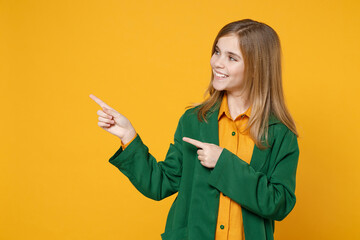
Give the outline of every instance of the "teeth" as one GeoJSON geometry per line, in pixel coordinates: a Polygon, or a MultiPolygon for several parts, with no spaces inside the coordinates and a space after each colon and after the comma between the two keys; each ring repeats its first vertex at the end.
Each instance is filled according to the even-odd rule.
{"type": "Polygon", "coordinates": [[[225,75],[216,73],[215,71],[214,73],[216,76],[224,78],[228,76],[225,75]]]}

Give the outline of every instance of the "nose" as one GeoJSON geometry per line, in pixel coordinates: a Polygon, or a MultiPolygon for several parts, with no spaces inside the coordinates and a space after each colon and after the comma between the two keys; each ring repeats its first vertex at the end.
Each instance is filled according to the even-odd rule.
{"type": "Polygon", "coordinates": [[[224,66],[223,60],[221,56],[218,56],[218,57],[214,59],[214,67],[217,68],[223,68],[224,66]]]}

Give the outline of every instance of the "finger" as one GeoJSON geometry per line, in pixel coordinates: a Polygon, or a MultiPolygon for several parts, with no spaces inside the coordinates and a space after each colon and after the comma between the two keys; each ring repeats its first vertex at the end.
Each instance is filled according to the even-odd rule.
{"type": "Polygon", "coordinates": [[[98,126],[103,127],[101,128],[106,128],[112,126],[110,124],[101,122],[98,122],[98,126]]]}
{"type": "Polygon", "coordinates": [[[105,107],[111,109],[111,107],[109,106],[104,102],[95,96],[96,95],[90,94],[89,96],[99,105],[103,108],[105,107]]]}
{"type": "Polygon", "coordinates": [[[115,122],[116,121],[106,118],[100,117],[97,119],[101,122],[110,124],[114,124],[115,122]]]}
{"type": "Polygon", "coordinates": [[[204,151],[204,150],[200,148],[199,150],[198,148],[197,154],[199,155],[203,155],[204,151]]]}
{"type": "Polygon", "coordinates": [[[104,118],[112,119],[112,115],[107,114],[103,111],[102,110],[98,110],[97,113],[98,115],[104,118]]]}
{"type": "Polygon", "coordinates": [[[105,113],[115,118],[121,117],[122,116],[123,118],[123,115],[118,112],[117,111],[113,109],[109,109],[104,107],[103,110],[105,113]]]}
{"type": "Polygon", "coordinates": [[[183,141],[187,142],[199,148],[204,148],[205,144],[204,143],[197,140],[185,137],[183,137],[183,141]]]}

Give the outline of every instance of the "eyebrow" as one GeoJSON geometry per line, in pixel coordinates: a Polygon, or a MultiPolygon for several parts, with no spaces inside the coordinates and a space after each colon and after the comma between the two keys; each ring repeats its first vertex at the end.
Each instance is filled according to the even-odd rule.
{"type": "MultiPolygon", "coordinates": [[[[237,54],[232,52],[226,51],[226,53],[237,56],[238,58],[242,58],[237,54]]],[[[216,49],[220,50],[218,46],[216,45],[215,44],[215,49],[216,49]]]]}

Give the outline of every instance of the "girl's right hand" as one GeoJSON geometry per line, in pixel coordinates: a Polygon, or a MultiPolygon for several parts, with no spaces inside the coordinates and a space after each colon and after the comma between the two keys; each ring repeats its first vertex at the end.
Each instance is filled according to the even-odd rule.
{"type": "Polygon", "coordinates": [[[136,134],[136,132],[134,128],[128,119],[124,116],[116,111],[94,95],[90,93],[90,97],[98,104],[102,107],[102,110],[98,110],[97,114],[99,115],[98,120],[99,120],[98,125],[103,129],[116,136],[120,138],[123,144],[126,144],[131,141],[136,134]]]}

